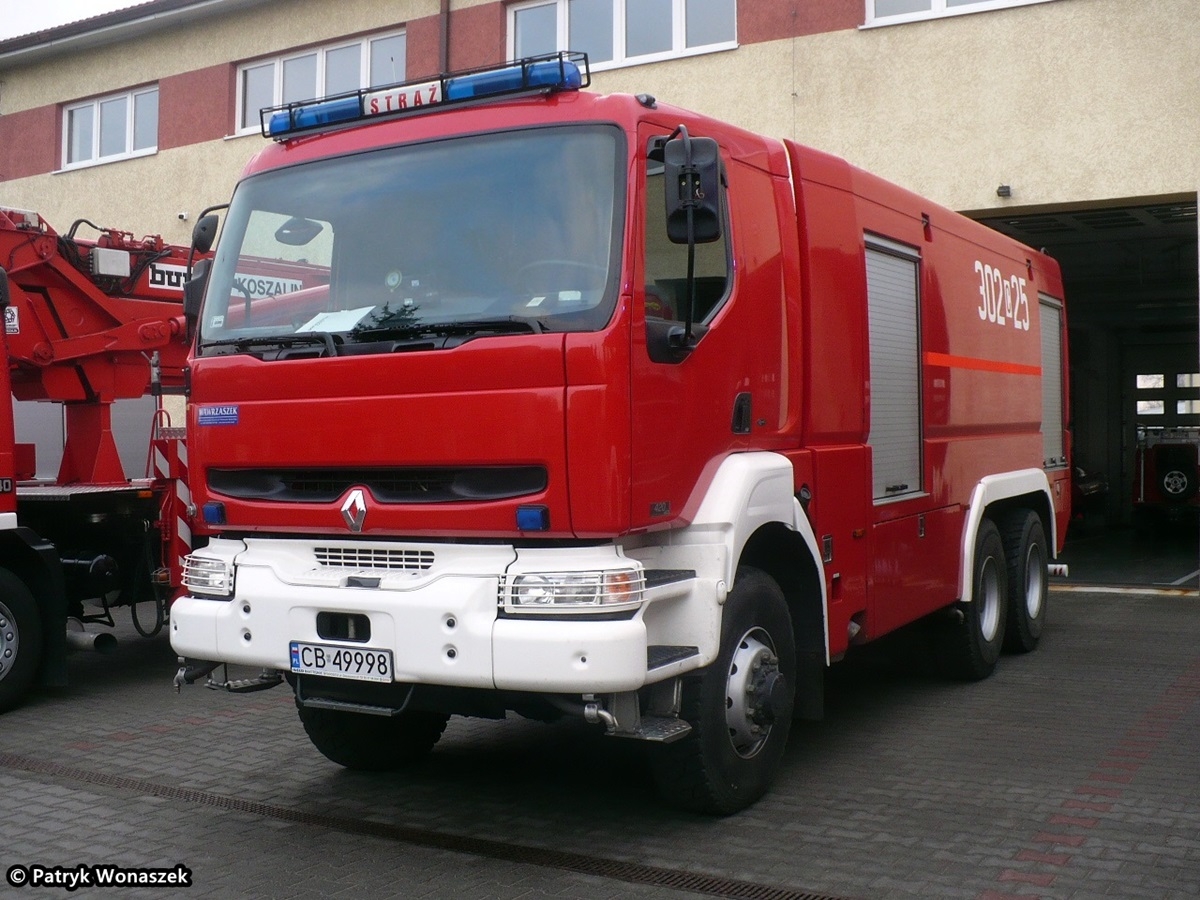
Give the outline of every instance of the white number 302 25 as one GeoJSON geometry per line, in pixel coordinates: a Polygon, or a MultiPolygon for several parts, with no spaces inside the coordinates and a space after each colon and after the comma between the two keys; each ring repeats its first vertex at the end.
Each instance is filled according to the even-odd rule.
{"type": "Polygon", "coordinates": [[[1028,331],[1030,327],[1030,313],[1025,279],[1016,275],[1006,278],[999,269],[977,260],[974,264],[974,270],[979,277],[980,302],[978,312],[981,320],[1002,326],[1010,324],[1017,329],[1028,331]]]}

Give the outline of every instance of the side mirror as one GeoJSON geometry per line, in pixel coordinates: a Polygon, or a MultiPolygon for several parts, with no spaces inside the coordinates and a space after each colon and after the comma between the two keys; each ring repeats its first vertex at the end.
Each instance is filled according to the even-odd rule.
{"type": "Polygon", "coordinates": [[[207,258],[198,261],[192,269],[191,277],[185,283],[183,288],[184,298],[184,312],[188,327],[188,333],[189,337],[194,333],[208,280],[211,266],[211,260],[207,258]]]}
{"type": "Polygon", "coordinates": [[[192,235],[192,248],[194,252],[202,254],[210,250],[215,240],[218,223],[218,216],[210,214],[202,216],[195,224],[192,235]]]}
{"type": "Polygon", "coordinates": [[[0,267],[0,309],[6,309],[10,304],[10,297],[7,271],[2,267],[0,267]]]}
{"type": "Polygon", "coordinates": [[[684,130],[681,136],[667,140],[663,150],[667,237],[676,244],[707,243],[718,240],[721,235],[720,210],[720,158],[717,142],[710,138],[691,138],[684,130]]]}

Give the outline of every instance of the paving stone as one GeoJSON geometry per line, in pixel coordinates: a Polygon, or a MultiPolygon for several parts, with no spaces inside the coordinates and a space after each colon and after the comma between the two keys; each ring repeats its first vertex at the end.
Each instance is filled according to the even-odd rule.
{"type": "MultiPolygon", "coordinates": [[[[752,809],[720,820],[677,813],[658,804],[644,766],[644,746],[606,739],[577,724],[454,719],[429,761],[404,774],[345,773],[309,746],[285,688],[250,696],[225,695],[194,686],[173,694],[174,656],[164,638],[140,640],[124,625],[121,646],[113,656],[71,656],[71,688],[41,695],[0,719],[0,754],[21,764],[0,768],[0,870],[15,864],[190,866],[196,879],[188,897],[575,898],[686,898],[686,892],[561,869],[543,863],[553,850],[839,897],[1087,898],[1200,896],[1200,648],[1197,601],[1176,596],[1054,593],[1050,618],[1037,653],[1004,657],[992,679],[966,686],[932,678],[916,637],[904,636],[856,655],[830,674],[826,721],[798,724],[774,791],[752,809]],[[540,850],[518,861],[354,831],[360,822],[540,850]],[[1095,777],[1104,773],[1130,777],[1120,782],[1095,777]],[[62,770],[37,771],[47,761],[62,770]]],[[[128,895],[162,899],[167,893],[145,889],[128,895]]]]}

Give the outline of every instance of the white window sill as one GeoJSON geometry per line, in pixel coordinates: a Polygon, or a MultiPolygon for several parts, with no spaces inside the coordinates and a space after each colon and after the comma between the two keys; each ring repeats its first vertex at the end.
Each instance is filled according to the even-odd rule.
{"type": "Polygon", "coordinates": [[[95,159],[91,159],[68,164],[52,172],[51,174],[59,174],[102,166],[133,159],[155,155],[158,151],[157,146],[128,153],[95,159]]]}
{"type": "Polygon", "coordinates": [[[617,61],[607,61],[594,63],[589,60],[589,70],[594,73],[602,72],[672,60],[680,59],[737,49],[739,45],[736,40],[722,43],[687,49],[682,51],[671,51],[628,58],[617,61]]]}
{"type": "Polygon", "coordinates": [[[950,8],[934,11],[924,11],[871,19],[859,27],[861,30],[935,20],[985,12],[1050,2],[1054,0],[991,0],[968,6],[950,8]]]}

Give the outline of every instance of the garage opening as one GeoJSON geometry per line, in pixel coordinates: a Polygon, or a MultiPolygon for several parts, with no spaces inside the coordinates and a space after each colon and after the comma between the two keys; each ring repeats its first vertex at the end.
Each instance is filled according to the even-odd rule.
{"type": "Polygon", "coordinates": [[[1198,579],[1200,500],[1200,305],[1196,193],[1081,207],[1030,208],[995,216],[994,211],[974,215],[979,221],[1053,255],[1062,266],[1067,297],[1073,463],[1083,471],[1067,545],[1074,581],[1196,587],[1198,579]]]}

